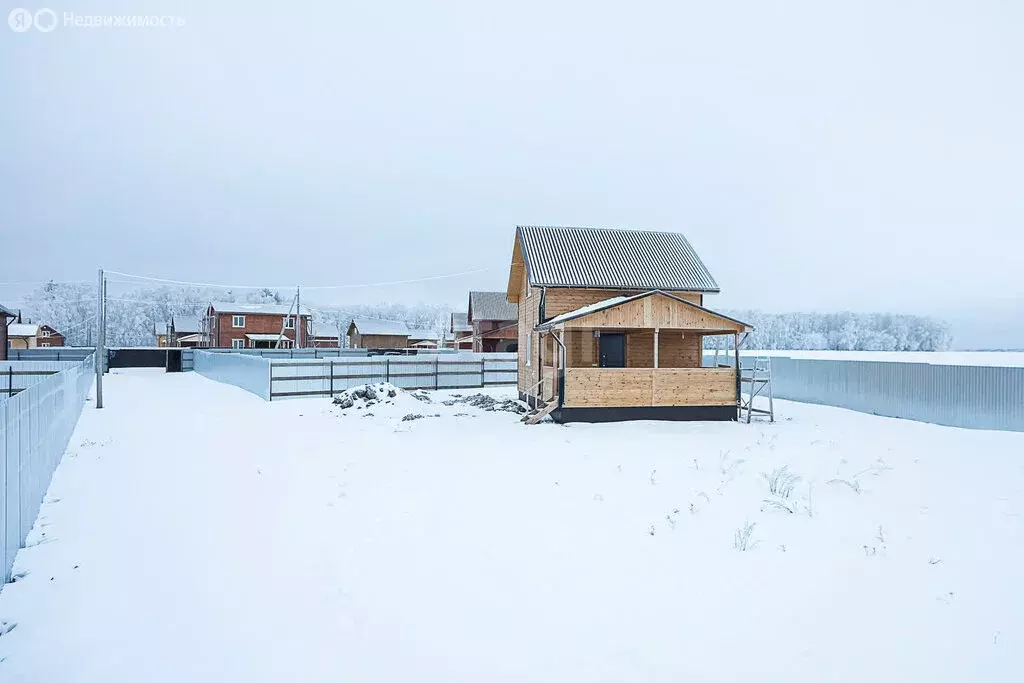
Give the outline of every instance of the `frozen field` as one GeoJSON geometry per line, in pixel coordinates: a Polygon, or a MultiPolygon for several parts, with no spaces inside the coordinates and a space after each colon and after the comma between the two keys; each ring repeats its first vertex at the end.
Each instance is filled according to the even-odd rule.
{"type": "Polygon", "coordinates": [[[778,400],[779,424],[644,423],[526,427],[513,414],[420,402],[402,393],[391,403],[342,411],[323,399],[271,403],[197,375],[117,370],[105,383],[107,409],[87,407],[15,572],[20,578],[0,592],[0,680],[38,683],[243,682],[744,681],[802,683],[833,681],[1019,681],[1024,659],[1024,434],[954,429],[778,400]],[[785,466],[796,480],[777,475],[774,495],[765,475],[785,466]],[[440,416],[400,421],[409,412],[440,416]]]}

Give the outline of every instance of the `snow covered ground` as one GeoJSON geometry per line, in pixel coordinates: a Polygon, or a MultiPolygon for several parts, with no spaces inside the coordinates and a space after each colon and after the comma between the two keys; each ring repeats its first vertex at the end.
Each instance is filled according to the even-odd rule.
{"type": "Polygon", "coordinates": [[[272,403],[197,375],[115,370],[105,385],[105,410],[87,408],[15,570],[19,578],[0,592],[0,681],[40,682],[487,681],[1018,681],[1024,661],[1024,434],[961,430],[778,401],[778,424],[652,423],[524,427],[514,415],[455,404],[423,403],[405,394],[367,408],[340,409],[317,399],[272,403]]]}

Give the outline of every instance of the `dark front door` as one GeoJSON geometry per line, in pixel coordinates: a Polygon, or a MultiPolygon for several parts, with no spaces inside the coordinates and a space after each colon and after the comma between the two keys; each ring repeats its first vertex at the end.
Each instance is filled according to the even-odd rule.
{"type": "Polygon", "coordinates": [[[605,368],[625,368],[625,337],[623,333],[608,334],[602,333],[599,339],[599,345],[600,367],[605,368]]]}

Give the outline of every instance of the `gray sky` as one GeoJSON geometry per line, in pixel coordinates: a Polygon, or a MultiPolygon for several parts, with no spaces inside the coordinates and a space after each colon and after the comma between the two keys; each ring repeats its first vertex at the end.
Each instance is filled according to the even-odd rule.
{"type": "Polygon", "coordinates": [[[820,0],[644,3],[554,2],[174,2],[51,2],[62,24],[64,14],[175,14],[186,21],[178,28],[81,28],[59,25],[51,33],[0,31],[2,281],[92,279],[97,267],[203,282],[339,284],[373,282],[485,268],[486,273],[429,283],[317,295],[318,301],[433,301],[462,306],[468,289],[504,289],[515,224],[585,225],[683,231],[704,259],[724,291],[711,305],[772,310],[879,310],[941,314],[954,320],[959,342],[980,345],[991,335],[1024,346],[1024,219],[1021,161],[1024,156],[1024,4],[1014,0],[824,2],[820,0]],[[971,333],[965,319],[987,327],[971,333]]]}

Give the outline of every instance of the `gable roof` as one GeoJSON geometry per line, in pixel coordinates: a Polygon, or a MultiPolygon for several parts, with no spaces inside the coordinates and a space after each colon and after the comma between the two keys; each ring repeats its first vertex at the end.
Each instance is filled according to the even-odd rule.
{"type": "Polygon", "coordinates": [[[7,317],[12,318],[16,318],[18,315],[0,304],[0,320],[7,317]]]}
{"type": "Polygon", "coordinates": [[[61,332],[52,326],[48,324],[40,324],[40,330],[47,330],[54,335],[59,336],[65,336],[61,332]]]}
{"type": "Polygon", "coordinates": [[[450,332],[454,333],[459,332],[470,332],[472,329],[468,322],[468,313],[457,313],[453,312],[451,315],[451,321],[450,332]]]}
{"type": "Polygon", "coordinates": [[[566,322],[583,317],[655,295],[663,296],[714,317],[719,318],[740,326],[748,330],[754,329],[748,324],[738,320],[691,302],[667,292],[659,290],[651,290],[630,296],[621,296],[609,298],[554,317],[535,327],[536,330],[546,331],[566,322]]]}
{"type": "Polygon", "coordinates": [[[467,321],[480,320],[518,320],[518,306],[513,303],[509,303],[505,292],[485,291],[470,291],[469,296],[469,306],[467,316],[467,321]]]}
{"type": "MultiPolygon", "coordinates": [[[[209,304],[217,313],[243,314],[252,314],[257,315],[261,314],[278,315],[284,316],[289,314],[290,309],[293,316],[295,307],[288,304],[260,303],[256,304],[251,303],[233,302],[214,301],[209,304]]],[[[311,315],[311,311],[306,306],[302,306],[301,315],[305,317],[311,315]]]]}
{"type": "Polygon", "coordinates": [[[350,335],[352,332],[352,328],[355,327],[357,333],[361,335],[372,335],[399,336],[408,337],[410,333],[409,327],[403,322],[385,320],[370,318],[355,318],[351,320],[348,330],[350,335]]]}
{"type": "Polygon", "coordinates": [[[521,245],[528,281],[531,286],[693,291],[717,293],[720,288],[683,234],[677,233],[572,227],[519,226],[517,230],[517,242],[521,245]]]}
{"type": "MultiPolygon", "coordinates": [[[[180,318],[175,315],[174,320],[175,334],[194,334],[202,331],[202,327],[199,320],[184,316],[180,318]]],[[[170,321],[162,324],[157,324],[156,329],[158,334],[165,334],[169,331],[170,325],[170,321]]]]}
{"type": "Polygon", "coordinates": [[[436,331],[425,328],[409,328],[408,335],[410,340],[418,340],[425,341],[427,340],[436,342],[439,341],[441,336],[436,331]]]}

